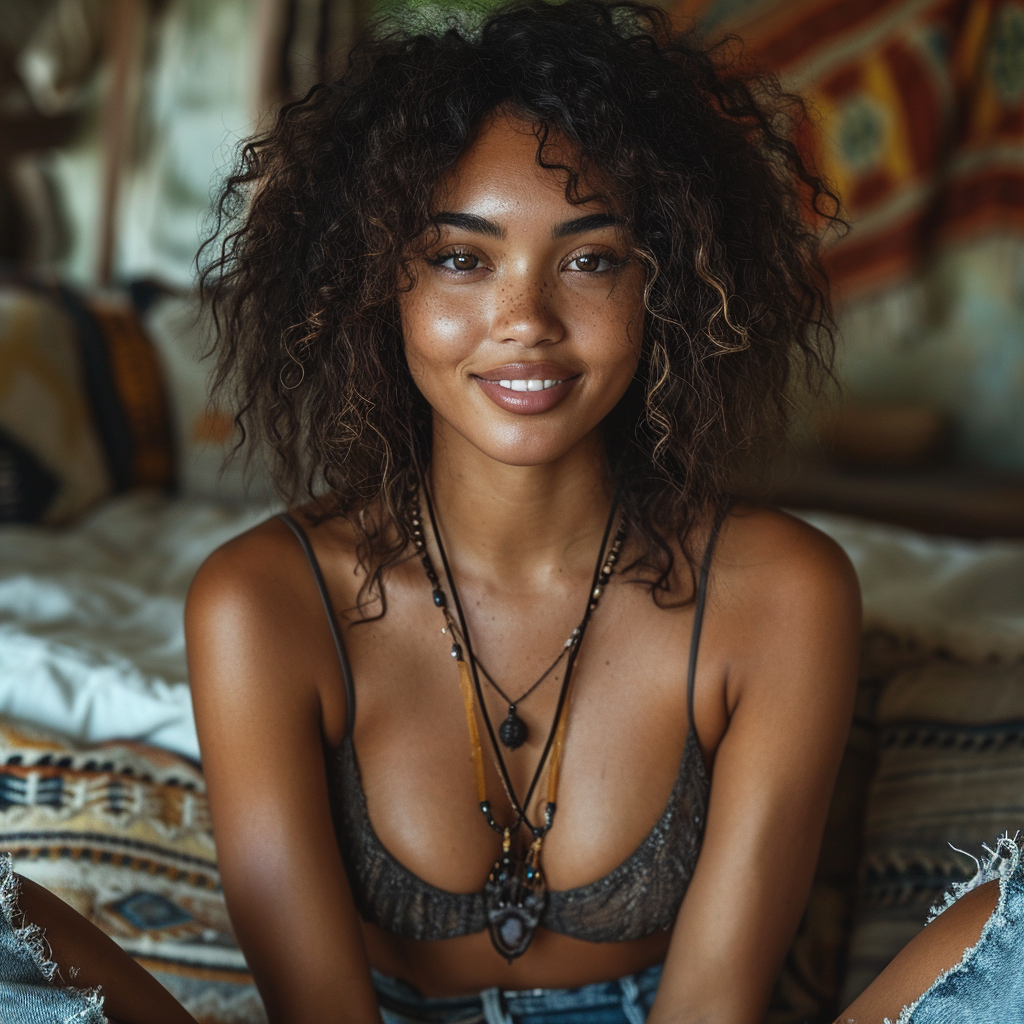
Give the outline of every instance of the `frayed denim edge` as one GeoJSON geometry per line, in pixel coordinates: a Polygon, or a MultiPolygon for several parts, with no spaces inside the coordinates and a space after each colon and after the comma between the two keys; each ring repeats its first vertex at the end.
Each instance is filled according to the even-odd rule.
{"type": "MultiPolygon", "coordinates": [[[[33,963],[46,983],[53,984],[59,966],[51,959],[51,951],[42,929],[37,925],[27,922],[19,906],[20,882],[14,871],[10,854],[0,854],[0,911],[15,937],[29,953],[33,963]]],[[[72,1024],[80,1020],[92,1020],[96,1011],[100,1013],[102,1021],[108,1021],[103,1012],[104,998],[99,988],[79,989],[67,986],[67,994],[83,1001],[84,1008],[65,1020],[62,1024],[72,1024]]]]}
{"type": "MultiPolygon", "coordinates": [[[[1018,869],[1021,861],[1021,849],[1017,842],[1020,836],[1019,830],[1012,839],[1007,832],[997,840],[995,852],[983,845],[990,858],[984,863],[964,851],[956,850],[976,861],[977,873],[965,883],[953,882],[952,892],[945,892],[943,904],[931,908],[926,924],[930,924],[961,897],[976,888],[991,881],[999,880],[999,897],[996,907],[984,926],[977,942],[965,951],[961,961],[938,976],[925,992],[913,1003],[904,1007],[895,1024],[912,1024],[912,1016],[921,1002],[935,986],[967,968],[993,928],[1001,925],[1005,919],[1006,886],[1008,881],[1018,869]]],[[[893,1024],[887,1016],[882,1024],[893,1024]]]]}

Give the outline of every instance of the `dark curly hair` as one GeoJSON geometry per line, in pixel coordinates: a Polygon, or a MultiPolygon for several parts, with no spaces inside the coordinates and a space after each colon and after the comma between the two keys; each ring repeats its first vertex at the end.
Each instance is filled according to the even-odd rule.
{"type": "Polygon", "coordinates": [[[346,516],[358,531],[360,559],[368,574],[361,598],[383,594],[384,573],[409,549],[408,505],[430,458],[430,409],[413,384],[403,353],[397,297],[409,281],[408,261],[431,232],[435,187],[460,158],[489,114],[504,108],[535,126],[540,164],[562,168],[568,200],[582,203],[602,187],[627,222],[647,273],[645,333],[636,378],[605,423],[607,455],[639,553],[635,563],[657,599],[671,588],[674,539],[694,571],[689,538],[695,523],[728,507],[732,466],[751,445],[779,435],[792,401],[786,394],[796,368],[812,384],[830,376],[834,344],[816,225],[838,218],[835,196],[804,163],[791,138],[804,108],[772,81],[742,73],[734,46],[703,47],[692,32],[678,32],[660,9],[632,2],[517,0],[468,27],[464,22],[417,34],[381,27],[353,51],[344,76],[283,108],[270,130],[245,144],[219,199],[211,258],[200,280],[217,322],[217,388],[232,390],[242,441],[251,434],[273,452],[275,481],[288,502],[317,496],[322,516],[346,516]],[[575,153],[572,167],[546,161],[546,146],[557,137],[575,153]]]}

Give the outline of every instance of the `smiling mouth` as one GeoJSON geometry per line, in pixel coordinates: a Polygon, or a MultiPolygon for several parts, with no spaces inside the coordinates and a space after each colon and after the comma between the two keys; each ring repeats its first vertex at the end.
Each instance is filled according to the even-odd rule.
{"type": "Polygon", "coordinates": [[[503,389],[519,392],[537,392],[549,389],[563,382],[561,379],[516,379],[514,380],[502,379],[497,382],[503,389]]]}
{"type": "Polygon", "coordinates": [[[507,412],[519,415],[530,415],[548,412],[557,406],[574,390],[580,375],[569,372],[567,368],[551,363],[538,362],[534,363],[510,363],[481,374],[472,374],[477,384],[497,406],[507,412]]]}

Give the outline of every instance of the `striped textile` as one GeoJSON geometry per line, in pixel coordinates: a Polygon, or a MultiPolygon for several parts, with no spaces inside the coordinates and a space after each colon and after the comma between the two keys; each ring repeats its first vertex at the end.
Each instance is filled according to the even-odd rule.
{"type": "Polygon", "coordinates": [[[48,888],[97,925],[144,966],[203,1024],[256,1024],[265,1020],[262,1006],[232,935],[220,883],[204,784],[199,767],[187,758],[124,740],[83,747],[8,720],[0,719],[0,852],[10,852],[15,870],[48,888]]]}
{"type": "Polygon", "coordinates": [[[931,907],[941,902],[943,891],[974,876],[987,843],[991,848],[999,836],[1024,830],[1024,663],[969,664],[935,658],[922,665],[897,674],[883,688],[877,711],[878,762],[868,795],[855,922],[851,937],[842,1004],[852,1001],[924,925],[931,907]]]}

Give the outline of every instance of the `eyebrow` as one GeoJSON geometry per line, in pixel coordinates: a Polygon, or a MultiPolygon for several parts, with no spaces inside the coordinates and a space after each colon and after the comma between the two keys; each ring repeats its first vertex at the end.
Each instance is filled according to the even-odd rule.
{"type": "Polygon", "coordinates": [[[606,213],[595,213],[564,222],[556,227],[551,234],[555,238],[562,238],[608,227],[617,226],[622,223],[621,219],[606,213]]]}
{"type": "MultiPolygon", "coordinates": [[[[505,229],[491,220],[472,214],[446,211],[437,214],[434,218],[434,223],[502,239],[506,237],[505,229]]],[[[621,219],[606,213],[596,213],[566,221],[556,226],[552,231],[552,237],[558,239],[622,224],[621,219]]]]}
{"type": "Polygon", "coordinates": [[[435,223],[461,229],[502,239],[506,236],[506,231],[494,222],[478,216],[466,213],[450,212],[441,212],[433,218],[435,223]]]}

